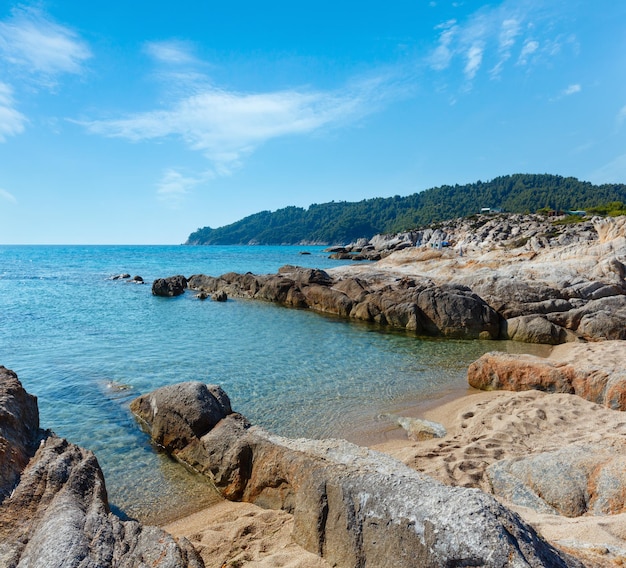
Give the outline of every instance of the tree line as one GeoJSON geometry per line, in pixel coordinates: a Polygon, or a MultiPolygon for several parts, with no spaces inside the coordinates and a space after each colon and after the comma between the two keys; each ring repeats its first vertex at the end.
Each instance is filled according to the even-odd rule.
{"type": "Polygon", "coordinates": [[[203,227],[190,234],[186,244],[195,245],[297,244],[305,243],[346,244],[362,237],[369,238],[376,234],[402,232],[437,222],[478,213],[483,208],[513,213],[533,213],[544,209],[564,210],[593,210],[599,213],[608,206],[607,215],[621,210],[626,202],[626,184],[610,184],[596,185],[570,177],[545,174],[515,174],[496,178],[491,181],[452,186],[444,185],[407,196],[368,199],[357,202],[334,202],[312,205],[307,208],[291,206],[273,211],[263,211],[246,217],[234,223],[218,228],[203,227]]]}

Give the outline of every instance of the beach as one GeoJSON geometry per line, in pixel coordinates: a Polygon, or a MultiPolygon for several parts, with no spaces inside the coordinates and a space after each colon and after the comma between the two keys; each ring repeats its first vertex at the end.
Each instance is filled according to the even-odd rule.
{"type": "MultiPolygon", "coordinates": [[[[373,431],[357,442],[374,441],[370,448],[390,455],[412,467],[446,484],[489,490],[489,483],[483,475],[486,467],[497,460],[535,454],[574,444],[594,443],[611,437],[622,438],[626,435],[626,419],[623,414],[586,401],[576,395],[543,393],[538,391],[514,392],[486,392],[468,388],[466,393],[456,392],[414,407],[414,417],[442,424],[448,433],[445,437],[419,441],[411,441],[399,425],[385,432],[373,431]],[[385,436],[386,442],[375,443],[385,436]]],[[[251,504],[224,501],[216,505],[162,526],[175,537],[186,536],[200,552],[208,568],[228,566],[315,568],[331,565],[303,549],[292,541],[293,518],[283,511],[264,509],[251,504]]],[[[574,518],[536,512],[501,499],[503,504],[517,513],[550,543],[584,561],[587,566],[601,567],[620,566],[626,561],[626,513],[603,516],[587,515],[574,518]]],[[[610,351],[626,360],[626,349],[615,344],[610,351]]]]}

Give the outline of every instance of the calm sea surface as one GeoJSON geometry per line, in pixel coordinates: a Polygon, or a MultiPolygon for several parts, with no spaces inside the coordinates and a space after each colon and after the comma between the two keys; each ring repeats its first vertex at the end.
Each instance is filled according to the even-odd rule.
{"type": "Polygon", "coordinates": [[[127,515],[154,522],[194,509],[216,499],[203,482],[154,450],[128,410],[132,398],[161,386],[187,380],[198,380],[223,385],[235,408],[255,423],[280,434],[296,437],[348,437],[382,414],[398,412],[419,400],[464,385],[466,366],[488,350],[513,348],[508,342],[423,340],[400,333],[383,333],[370,326],[254,301],[200,302],[190,293],[171,299],[152,297],[150,284],[154,278],[202,273],[216,276],[231,271],[269,273],[286,264],[324,268],[339,266],[317,247],[54,246],[0,246],[0,364],[15,371],[27,390],[38,397],[41,425],[95,452],[104,471],[111,503],[127,515]],[[124,272],[144,277],[146,286],[111,280],[110,276],[124,272]]]}

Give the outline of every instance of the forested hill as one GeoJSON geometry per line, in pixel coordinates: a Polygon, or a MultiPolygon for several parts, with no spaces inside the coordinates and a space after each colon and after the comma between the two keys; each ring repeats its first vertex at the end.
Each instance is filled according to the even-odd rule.
{"type": "Polygon", "coordinates": [[[265,211],[251,215],[229,225],[217,228],[204,227],[192,233],[185,244],[193,245],[256,244],[299,244],[303,243],[342,244],[352,242],[361,237],[371,237],[376,234],[400,232],[440,221],[477,213],[484,207],[515,213],[529,213],[545,207],[566,210],[579,210],[614,201],[626,202],[626,184],[595,185],[572,178],[550,175],[515,174],[496,178],[488,182],[478,182],[465,185],[441,186],[403,197],[376,198],[355,202],[334,202],[312,205],[307,209],[291,206],[271,212],[265,211]]]}

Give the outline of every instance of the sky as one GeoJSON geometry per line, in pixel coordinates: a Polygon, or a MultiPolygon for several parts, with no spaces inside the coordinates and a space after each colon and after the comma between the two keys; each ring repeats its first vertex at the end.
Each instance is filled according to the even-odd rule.
{"type": "Polygon", "coordinates": [[[411,194],[431,187],[469,183],[515,173],[550,173],[598,183],[626,183],[626,2],[611,0],[509,0],[489,2],[462,0],[309,1],[119,0],[44,0],[33,2],[0,1],[0,244],[181,244],[199,227],[220,227],[254,213],[289,206],[411,194]]]}

